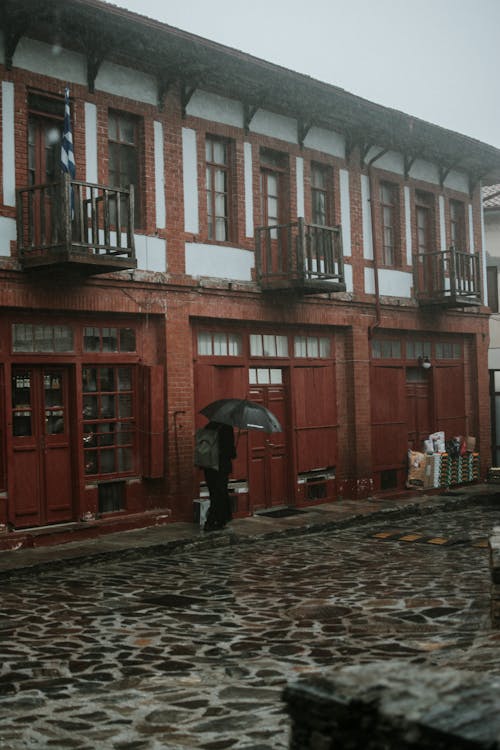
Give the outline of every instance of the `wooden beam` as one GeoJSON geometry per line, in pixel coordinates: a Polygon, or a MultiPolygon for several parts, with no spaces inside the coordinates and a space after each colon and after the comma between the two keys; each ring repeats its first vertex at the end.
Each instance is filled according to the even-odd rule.
{"type": "Polygon", "coordinates": [[[298,142],[301,148],[303,147],[304,141],[313,124],[312,121],[304,121],[300,118],[297,122],[297,132],[298,142]]]}
{"type": "Polygon", "coordinates": [[[260,107],[261,106],[257,104],[253,105],[252,104],[244,103],[244,129],[246,133],[248,133],[251,121],[260,107]]]}
{"type": "Polygon", "coordinates": [[[409,174],[412,166],[414,163],[416,159],[416,157],[405,154],[404,157],[404,176],[406,180],[409,178],[409,174]]]}
{"type": "Polygon", "coordinates": [[[197,85],[189,86],[184,83],[181,86],[180,96],[181,98],[181,115],[183,119],[186,117],[186,112],[188,104],[191,99],[197,88],[197,85]]]}

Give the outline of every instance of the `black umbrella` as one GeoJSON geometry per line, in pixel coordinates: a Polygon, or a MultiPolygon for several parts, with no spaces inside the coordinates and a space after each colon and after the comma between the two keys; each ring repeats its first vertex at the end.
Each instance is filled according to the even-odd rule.
{"type": "Polygon", "coordinates": [[[242,399],[231,398],[227,399],[222,399],[212,402],[199,411],[210,420],[242,429],[259,430],[266,432],[281,432],[282,428],[278,420],[273,413],[265,407],[258,403],[242,399]]]}

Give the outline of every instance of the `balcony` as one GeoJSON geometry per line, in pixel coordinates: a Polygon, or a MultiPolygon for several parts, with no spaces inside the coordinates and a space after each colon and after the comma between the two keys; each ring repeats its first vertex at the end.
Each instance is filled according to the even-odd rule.
{"type": "Polygon", "coordinates": [[[291,291],[303,294],[312,294],[345,291],[344,267],[341,230],[340,226],[330,227],[306,224],[302,218],[294,223],[256,228],[256,260],[257,280],[263,291],[291,291]]]}
{"type": "Polygon", "coordinates": [[[423,306],[439,306],[449,308],[461,308],[481,305],[481,287],[479,255],[464,251],[459,251],[453,246],[445,251],[441,251],[420,253],[417,257],[417,277],[416,281],[418,302],[423,306]]]}
{"type": "Polygon", "coordinates": [[[63,175],[59,182],[22,188],[17,191],[17,239],[19,260],[24,270],[45,269],[50,271],[75,269],[83,275],[97,274],[136,268],[133,228],[134,205],[133,186],[128,189],[112,188],[70,179],[68,175],[63,175]]]}

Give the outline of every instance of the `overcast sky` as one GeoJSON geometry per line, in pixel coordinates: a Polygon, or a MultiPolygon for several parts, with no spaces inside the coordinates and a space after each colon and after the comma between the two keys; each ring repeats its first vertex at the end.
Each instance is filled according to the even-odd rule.
{"type": "Polygon", "coordinates": [[[119,0],[114,4],[341,87],[352,93],[500,147],[500,99],[499,84],[500,0],[351,0],[216,0],[119,0]]]}

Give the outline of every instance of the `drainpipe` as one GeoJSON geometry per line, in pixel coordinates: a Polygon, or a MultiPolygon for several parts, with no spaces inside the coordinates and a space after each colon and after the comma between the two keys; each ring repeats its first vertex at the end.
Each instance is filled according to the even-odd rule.
{"type": "Polygon", "coordinates": [[[368,333],[369,339],[371,339],[374,331],[381,323],[380,297],[379,288],[379,276],[377,238],[377,234],[375,230],[376,223],[375,208],[375,182],[372,170],[372,165],[387,152],[388,149],[383,149],[370,160],[367,165],[370,191],[370,205],[372,236],[373,258],[374,279],[375,293],[375,321],[369,326],[368,333]]]}

